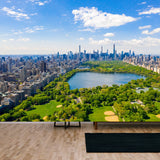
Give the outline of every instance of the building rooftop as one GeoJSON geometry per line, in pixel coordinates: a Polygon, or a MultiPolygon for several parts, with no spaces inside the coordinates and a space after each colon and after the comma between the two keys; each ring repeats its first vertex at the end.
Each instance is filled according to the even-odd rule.
{"type": "MultiPolygon", "coordinates": [[[[137,159],[154,160],[159,160],[160,153],[86,153],[85,142],[85,133],[152,133],[160,133],[160,123],[148,124],[130,124],[102,123],[98,125],[98,129],[94,131],[93,122],[83,122],[81,128],[77,127],[73,127],[65,129],[62,127],[54,127],[53,122],[36,122],[34,123],[30,122],[22,123],[17,122],[17,123],[12,122],[6,123],[8,122],[0,122],[0,160],[114,160],[122,160],[126,159],[133,160],[137,159]]],[[[73,122],[72,125],[76,125],[76,122],[73,122]]]]}

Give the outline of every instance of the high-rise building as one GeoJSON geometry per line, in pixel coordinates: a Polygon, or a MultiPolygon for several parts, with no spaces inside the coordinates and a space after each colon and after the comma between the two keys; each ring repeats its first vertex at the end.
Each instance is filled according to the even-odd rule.
{"type": "Polygon", "coordinates": [[[101,46],[101,53],[103,53],[103,46],[101,46]]]}
{"type": "Polygon", "coordinates": [[[40,71],[42,72],[46,72],[46,62],[42,61],[40,63],[40,71]]]}
{"type": "Polygon", "coordinates": [[[115,44],[113,44],[113,52],[114,56],[116,53],[115,48],[115,44]]]}
{"type": "Polygon", "coordinates": [[[81,45],[79,45],[79,53],[81,53],[81,45]]]}
{"type": "Polygon", "coordinates": [[[115,44],[113,44],[113,52],[114,60],[116,60],[116,55],[115,44]]]}
{"type": "Polygon", "coordinates": [[[8,64],[8,72],[10,72],[11,74],[12,70],[12,59],[10,57],[8,64]]]}
{"type": "Polygon", "coordinates": [[[60,55],[59,56],[59,52],[57,52],[56,58],[58,59],[60,55]]]}
{"type": "Polygon", "coordinates": [[[133,56],[135,56],[134,50],[132,53],[133,56]]]}
{"type": "Polygon", "coordinates": [[[26,80],[27,76],[27,72],[25,68],[24,67],[21,71],[20,76],[21,81],[24,82],[26,80]]]}
{"type": "Polygon", "coordinates": [[[2,66],[2,72],[7,72],[8,70],[8,68],[7,63],[3,63],[2,66]]]}
{"type": "Polygon", "coordinates": [[[106,54],[107,56],[108,54],[108,48],[106,54]]]}

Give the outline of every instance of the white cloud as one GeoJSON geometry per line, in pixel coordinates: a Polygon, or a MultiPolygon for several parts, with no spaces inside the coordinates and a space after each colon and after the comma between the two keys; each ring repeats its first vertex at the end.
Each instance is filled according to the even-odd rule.
{"type": "Polygon", "coordinates": [[[18,42],[16,41],[21,42],[27,42],[31,40],[28,38],[23,38],[15,39],[11,38],[7,40],[2,40],[2,42],[18,42]]]}
{"type": "Polygon", "coordinates": [[[79,40],[83,41],[85,39],[82,37],[80,37],[79,40]]]}
{"type": "Polygon", "coordinates": [[[147,2],[144,1],[144,2],[139,3],[139,5],[143,5],[147,3],[147,2]]]}
{"type": "Polygon", "coordinates": [[[29,0],[35,4],[40,5],[38,6],[43,6],[51,1],[52,0],[39,1],[41,0],[29,0]]]}
{"type": "Polygon", "coordinates": [[[13,34],[17,35],[22,34],[24,33],[21,31],[15,31],[13,34]]]}
{"type": "MultiPolygon", "coordinates": [[[[145,54],[160,55],[160,39],[156,38],[153,38],[149,36],[145,38],[130,39],[126,40],[119,40],[115,41],[105,38],[107,39],[101,39],[101,41],[98,40],[94,38],[90,38],[90,43],[83,43],[82,49],[83,47],[88,53],[92,53],[92,51],[98,49],[102,46],[104,47],[104,52],[108,49],[110,54],[113,50],[113,42],[114,44],[115,42],[116,46],[117,53],[119,53],[123,50],[124,52],[128,52],[130,50],[135,51],[136,54],[145,54]]],[[[59,51],[61,52],[59,53],[66,53],[72,48],[72,52],[77,52],[77,45],[79,45],[78,41],[76,45],[67,41],[64,45],[63,43],[63,45],[56,41],[51,41],[41,40],[37,41],[32,40],[26,42],[24,41],[20,41],[22,42],[15,40],[16,41],[11,41],[7,40],[7,42],[1,42],[0,49],[2,53],[7,54],[46,54],[55,53],[59,51]]]]}
{"type": "Polygon", "coordinates": [[[11,17],[15,17],[17,21],[18,20],[25,19],[30,19],[30,17],[26,14],[19,11],[14,11],[14,7],[12,8],[3,7],[1,10],[7,13],[7,15],[11,17]]]}
{"type": "Polygon", "coordinates": [[[90,28],[86,28],[84,29],[80,29],[77,31],[88,32],[94,32],[96,31],[90,28]]]}
{"type": "Polygon", "coordinates": [[[114,33],[107,33],[103,35],[106,37],[113,37],[114,35],[114,33]]]}
{"type": "Polygon", "coordinates": [[[150,32],[148,31],[150,30],[145,30],[141,33],[143,34],[150,35],[156,34],[154,33],[159,33],[160,32],[160,28],[157,28],[155,29],[150,32]]]}
{"type": "Polygon", "coordinates": [[[46,4],[47,2],[48,4],[48,1],[40,2],[41,1],[35,3],[38,4],[40,6],[42,6],[46,4]]]}
{"type": "Polygon", "coordinates": [[[44,27],[42,26],[35,26],[32,28],[28,28],[30,27],[25,28],[25,32],[28,33],[35,33],[33,32],[44,30],[44,27]]]}
{"type": "Polygon", "coordinates": [[[60,30],[58,29],[54,28],[56,29],[52,29],[49,31],[54,32],[58,32],[60,30]]]}
{"type": "Polygon", "coordinates": [[[139,26],[139,29],[146,29],[151,28],[151,25],[147,25],[143,26],[139,26]]]}
{"type": "MultiPolygon", "coordinates": [[[[19,8],[18,10],[17,8],[17,11],[24,12],[23,10],[19,8]]],[[[15,8],[14,7],[14,9],[15,9],[15,8]]]]}
{"type": "Polygon", "coordinates": [[[32,28],[36,31],[44,30],[44,27],[42,26],[35,26],[32,28]]]}
{"type": "Polygon", "coordinates": [[[38,13],[31,13],[33,14],[29,14],[32,16],[38,15],[38,13]]]}
{"type": "Polygon", "coordinates": [[[155,8],[154,7],[150,8],[150,9],[145,11],[139,12],[139,15],[154,14],[159,14],[160,12],[160,8],[155,8]]]}
{"type": "Polygon", "coordinates": [[[33,33],[37,31],[41,31],[44,30],[44,26],[33,26],[35,27],[30,28],[32,27],[26,27],[25,29],[17,31],[13,31],[13,34],[18,35],[26,33],[33,33]]]}
{"type": "Polygon", "coordinates": [[[27,33],[33,33],[36,32],[32,29],[28,27],[27,27],[25,31],[27,33]]]}
{"type": "Polygon", "coordinates": [[[125,44],[126,46],[128,42],[129,45],[134,45],[136,48],[136,46],[147,47],[159,46],[160,44],[160,39],[151,37],[145,37],[147,38],[133,39],[129,41],[123,41],[125,44]]]}
{"type": "Polygon", "coordinates": [[[28,38],[21,38],[19,39],[16,40],[19,41],[26,42],[31,40],[28,38]]]}
{"type": "Polygon", "coordinates": [[[14,41],[16,39],[10,38],[9,41],[14,41]]]}
{"type": "Polygon", "coordinates": [[[126,16],[125,14],[120,15],[118,14],[113,14],[105,12],[99,11],[98,10],[98,9],[94,7],[90,8],[86,7],[87,8],[81,7],[77,10],[73,10],[72,13],[73,15],[74,13],[74,18],[75,22],[82,21],[84,27],[91,27],[95,29],[106,28],[108,28],[116,26],[120,26],[130,22],[136,21],[138,19],[130,16],[126,16]]]}
{"type": "Polygon", "coordinates": [[[89,38],[89,43],[95,45],[105,45],[113,43],[113,41],[107,38],[105,38],[102,40],[94,40],[93,38],[89,38]]]}
{"type": "Polygon", "coordinates": [[[115,43],[120,46],[128,46],[132,47],[131,46],[135,48],[137,47],[141,47],[145,48],[148,47],[152,47],[159,46],[160,44],[160,39],[151,37],[147,37],[145,38],[136,39],[126,40],[117,40],[116,42],[111,40],[107,38],[105,38],[102,40],[94,40],[93,38],[89,38],[89,43],[93,45],[113,45],[111,44],[115,43]]]}

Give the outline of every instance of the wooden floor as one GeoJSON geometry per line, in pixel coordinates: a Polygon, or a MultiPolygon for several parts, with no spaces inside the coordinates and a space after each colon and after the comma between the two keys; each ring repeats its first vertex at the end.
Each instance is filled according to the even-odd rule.
{"type": "Polygon", "coordinates": [[[85,133],[99,132],[104,133],[160,133],[160,124],[147,124],[143,125],[139,124],[140,125],[130,124],[105,124],[103,123],[98,125],[98,129],[94,130],[93,124],[90,122],[83,122],[81,128],[68,128],[66,129],[59,127],[54,128],[53,123],[0,123],[0,160],[126,160],[160,160],[160,153],[86,153],[84,132],[85,133]]]}

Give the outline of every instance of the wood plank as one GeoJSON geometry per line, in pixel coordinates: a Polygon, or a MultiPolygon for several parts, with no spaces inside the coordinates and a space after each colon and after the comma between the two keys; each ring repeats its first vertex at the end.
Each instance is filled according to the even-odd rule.
{"type": "Polygon", "coordinates": [[[66,129],[62,127],[54,127],[54,123],[49,122],[37,123],[23,123],[0,123],[0,160],[18,160],[16,159],[25,160],[25,159],[32,160],[38,159],[39,160],[47,160],[45,159],[54,160],[66,160],[70,159],[81,160],[95,160],[99,159],[104,160],[112,160],[110,159],[119,160],[127,159],[132,160],[138,159],[145,160],[159,160],[160,153],[86,153],[85,142],[85,133],[160,133],[160,123],[150,124],[127,124],[107,123],[107,124],[99,122],[99,125],[97,130],[94,129],[93,122],[82,122],[80,127],[70,127],[66,129]]]}

